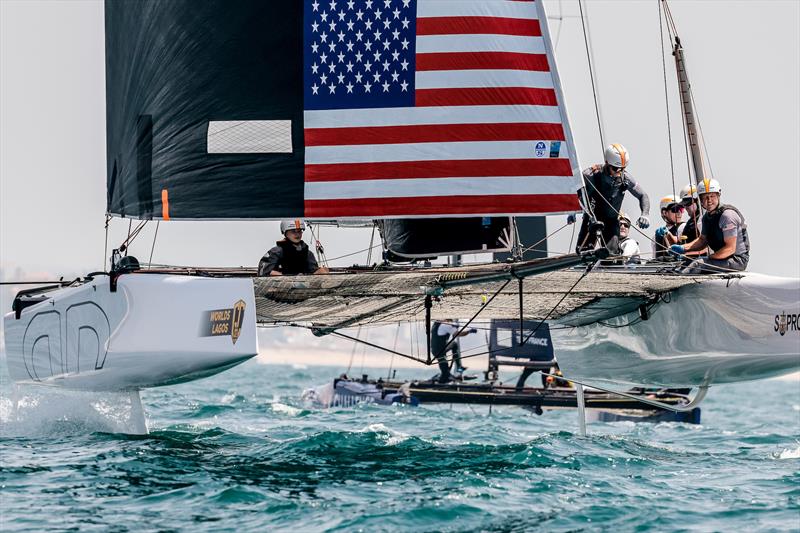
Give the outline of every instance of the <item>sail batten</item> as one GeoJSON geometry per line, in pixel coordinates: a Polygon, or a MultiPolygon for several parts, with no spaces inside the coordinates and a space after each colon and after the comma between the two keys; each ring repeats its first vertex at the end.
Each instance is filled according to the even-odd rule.
{"type": "Polygon", "coordinates": [[[540,2],[403,0],[335,2],[278,2],[209,0],[199,4],[188,0],[130,2],[106,0],[108,214],[137,218],[206,219],[346,218],[422,216],[441,217],[493,214],[536,215],[577,210],[578,169],[540,2]]]}

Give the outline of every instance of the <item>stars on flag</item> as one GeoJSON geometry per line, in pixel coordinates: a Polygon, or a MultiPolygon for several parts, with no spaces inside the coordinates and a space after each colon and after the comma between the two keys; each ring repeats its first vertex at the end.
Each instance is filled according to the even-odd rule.
{"type": "Polygon", "coordinates": [[[410,45],[414,39],[412,22],[415,15],[413,0],[334,0],[328,1],[313,0],[307,5],[305,25],[306,69],[306,85],[310,95],[325,99],[346,99],[368,94],[382,94],[386,97],[408,93],[413,86],[413,73],[409,66],[413,64],[413,49],[410,45]]]}

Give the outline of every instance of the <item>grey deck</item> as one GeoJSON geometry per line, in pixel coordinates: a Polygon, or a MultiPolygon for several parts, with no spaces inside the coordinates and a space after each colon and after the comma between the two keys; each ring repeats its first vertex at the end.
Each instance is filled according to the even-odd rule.
{"type": "MultiPolygon", "coordinates": [[[[299,324],[330,328],[424,320],[424,298],[427,292],[441,292],[440,296],[433,298],[432,319],[462,319],[470,317],[486,304],[480,318],[514,319],[519,317],[518,281],[514,278],[495,299],[485,304],[505,281],[496,281],[496,275],[508,271],[509,265],[499,263],[472,267],[427,269],[422,271],[402,272],[335,273],[327,275],[255,278],[254,283],[258,322],[264,324],[299,324]],[[466,285],[447,287],[448,280],[458,280],[466,285]]],[[[613,316],[624,313],[657,296],[709,278],[705,276],[692,277],[667,274],[593,271],[581,279],[583,272],[578,270],[562,270],[526,277],[523,283],[524,316],[527,320],[560,319],[582,308],[583,322],[591,315],[613,316]]]]}

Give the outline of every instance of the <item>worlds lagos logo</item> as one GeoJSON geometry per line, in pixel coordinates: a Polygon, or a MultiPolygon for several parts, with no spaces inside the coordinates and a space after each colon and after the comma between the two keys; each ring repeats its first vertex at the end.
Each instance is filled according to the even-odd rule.
{"type": "Polygon", "coordinates": [[[239,337],[241,332],[246,304],[243,300],[238,300],[232,308],[218,309],[204,312],[201,324],[200,336],[219,336],[230,335],[234,345],[239,337]]]}

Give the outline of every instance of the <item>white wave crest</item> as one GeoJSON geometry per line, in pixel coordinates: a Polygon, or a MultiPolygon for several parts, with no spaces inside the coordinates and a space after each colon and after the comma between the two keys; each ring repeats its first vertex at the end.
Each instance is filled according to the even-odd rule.
{"type": "Polygon", "coordinates": [[[784,449],[781,453],[777,455],[777,459],[800,459],[800,446],[796,447],[798,448],[792,449],[784,449]]]}
{"type": "Polygon", "coordinates": [[[34,436],[99,432],[138,434],[147,432],[146,423],[137,392],[82,392],[36,386],[12,385],[7,396],[0,397],[0,422],[3,437],[22,436],[34,436]]]}
{"type": "Polygon", "coordinates": [[[276,402],[270,404],[271,410],[275,413],[291,416],[297,416],[302,413],[302,409],[297,408],[292,406],[281,403],[276,402]]]}

